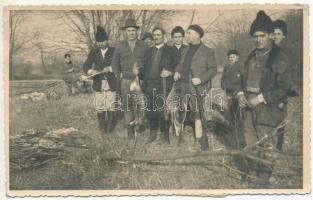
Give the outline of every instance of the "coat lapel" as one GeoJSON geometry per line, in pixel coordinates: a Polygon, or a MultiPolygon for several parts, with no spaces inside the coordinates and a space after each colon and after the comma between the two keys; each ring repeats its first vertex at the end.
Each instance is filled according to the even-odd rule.
{"type": "Polygon", "coordinates": [[[204,51],[203,52],[204,45],[201,43],[199,47],[193,57],[192,60],[194,60],[202,55],[204,51]]]}
{"type": "Polygon", "coordinates": [[[97,48],[96,54],[99,59],[99,61],[100,59],[102,63],[104,59],[102,55],[101,48],[97,48]]]}
{"type": "Polygon", "coordinates": [[[128,49],[128,51],[132,53],[132,52],[127,40],[124,40],[124,45],[123,43],[124,48],[128,49]]]}
{"type": "MultiPolygon", "coordinates": [[[[135,44],[135,45],[134,49],[132,53],[135,55],[135,52],[139,52],[138,51],[141,47],[138,39],[135,44]]],[[[130,52],[131,50],[129,46],[130,52]]]]}
{"type": "Polygon", "coordinates": [[[186,53],[188,52],[189,48],[189,46],[186,46],[186,48],[182,49],[180,61],[182,65],[185,59],[186,53]]]}

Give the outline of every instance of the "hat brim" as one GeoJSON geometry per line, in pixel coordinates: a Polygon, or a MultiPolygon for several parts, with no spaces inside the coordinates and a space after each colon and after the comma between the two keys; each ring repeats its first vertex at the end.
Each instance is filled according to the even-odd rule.
{"type": "Polygon", "coordinates": [[[122,30],[124,30],[130,27],[132,27],[138,29],[141,27],[137,26],[125,26],[127,27],[122,27],[122,30]]]}

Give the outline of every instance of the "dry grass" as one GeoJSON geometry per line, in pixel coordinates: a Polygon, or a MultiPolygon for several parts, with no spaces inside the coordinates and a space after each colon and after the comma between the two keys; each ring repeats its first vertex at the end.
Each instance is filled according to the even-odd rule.
{"type": "MultiPolygon", "coordinates": [[[[23,189],[43,190],[54,189],[202,189],[225,188],[247,188],[247,183],[240,180],[238,175],[216,164],[220,162],[232,166],[231,160],[227,157],[213,156],[196,159],[210,164],[211,165],[181,165],[177,164],[165,165],[157,165],[142,163],[119,163],[106,160],[105,155],[110,154],[120,156],[153,157],[181,155],[198,151],[198,147],[196,147],[190,129],[186,129],[185,140],[181,147],[176,146],[177,138],[171,135],[171,144],[167,146],[162,146],[155,144],[145,144],[147,133],[139,134],[136,149],[132,141],[128,141],[126,137],[126,130],[121,120],[113,134],[103,136],[98,130],[96,116],[92,106],[92,95],[83,95],[66,97],[59,100],[51,100],[39,102],[23,101],[15,97],[10,97],[10,136],[15,135],[26,129],[56,129],[70,127],[74,127],[92,139],[89,149],[68,148],[62,160],[58,160],[41,167],[30,170],[16,171],[10,170],[10,188],[14,190],[23,189]]],[[[302,162],[301,157],[282,155],[274,172],[272,180],[276,188],[302,188],[302,162]]],[[[302,140],[302,101],[299,97],[290,100],[287,129],[285,139],[286,139],[284,152],[301,152],[302,140]]],[[[228,134],[210,137],[215,150],[221,147],[225,147],[225,138],[230,139],[228,134]]],[[[176,162],[193,162],[195,159],[184,159],[176,162]]]]}

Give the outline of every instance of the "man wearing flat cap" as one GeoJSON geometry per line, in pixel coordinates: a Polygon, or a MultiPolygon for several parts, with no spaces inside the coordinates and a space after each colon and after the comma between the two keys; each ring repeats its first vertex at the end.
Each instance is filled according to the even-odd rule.
{"type": "MultiPolygon", "coordinates": [[[[242,110],[243,118],[243,134],[245,142],[245,148],[256,143],[272,131],[283,121],[286,116],[287,102],[287,93],[290,87],[289,80],[290,80],[289,65],[286,54],[271,41],[270,35],[272,28],[272,21],[269,16],[264,13],[264,11],[259,11],[250,28],[250,33],[255,43],[255,48],[249,55],[245,63],[241,76],[242,82],[240,90],[237,92],[238,104],[242,110]]],[[[254,160],[246,159],[247,165],[244,167],[249,174],[258,178],[258,180],[253,182],[249,182],[249,187],[258,188],[270,188],[269,180],[277,155],[275,152],[277,135],[261,143],[255,148],[250,151],[253,155],[269,162],[265,163],[254,160]]]]}
{"type": "Polygon", "coordinates": [[[178,83],[176,87],[180,89],[184,97],[188,96],[191,98],[183,98],[189,100],[186,103],[194,116],[194,123],[193,128],[197,142],[201,144],[202,132],[202,125],[198,109],[196,100],[198,95],[202,98],[204,97],[200,95],[205,95],[210,90],[211,86],[211,79],[217,74],[217,69],[214,50],[208,47],[201,42],[201,38],[203,37],[204,33],[203,29],[198,25],[189,25],[187,32],[187,41],[190,45],[182,51],[181,57],[180,61],[175,70],[174,79],[178,83]],[[195,91],[200,91],[200,94],[199,94],[195,91]]]}
{"type": "Polygon", "coordinates": [[[115,123],[114,110],[114,104],[116,96],[116,77],[112,72],[111,63],[114,51],[113,47],[108,46],[108,36],[105,30],[101,27],[97,25],[97,31],[95,37],[98,48],[92,49],[88,56],[88,57],[83,66],[83,71],[88,75],[86,76],[92,77],[93,83],[93,89],[95,93],[94,105],[97,112],[98,121],[100,130],[104,133],[109,133],[113,131],[115,123]]]}
{"type": "Polygon", "coordinates": [[[126,39],[118,43],[116,47],[112,61],[112,70],[117,76],[119,80],[121,92],[122,102],[122,108],[124,112],[125,122],[126,120],[128,138],[133,140],[134,136],[134,127],[129,124],[134,120],[134,113],[132,110],[132,104],[130,88],[131,83],[139,73],[139,69],[133,69],[138,66],[142,67],[144,62],[145,54],[148,49],[148,47],[142,40],[138,40],[138,32],[139,26],[137,26],[134,19],[126,19],[125,26],[121,28],[126,32],[126,39]]]}

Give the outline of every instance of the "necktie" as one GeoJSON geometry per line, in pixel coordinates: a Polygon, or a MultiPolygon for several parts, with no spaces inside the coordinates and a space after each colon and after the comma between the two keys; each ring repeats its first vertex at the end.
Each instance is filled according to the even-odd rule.
{"type": "Polygon", "coordinates": [[[156,48],[155,51],[154,56],[154,60],[157,60],[159,52],[159,48],[156,48]]]}

